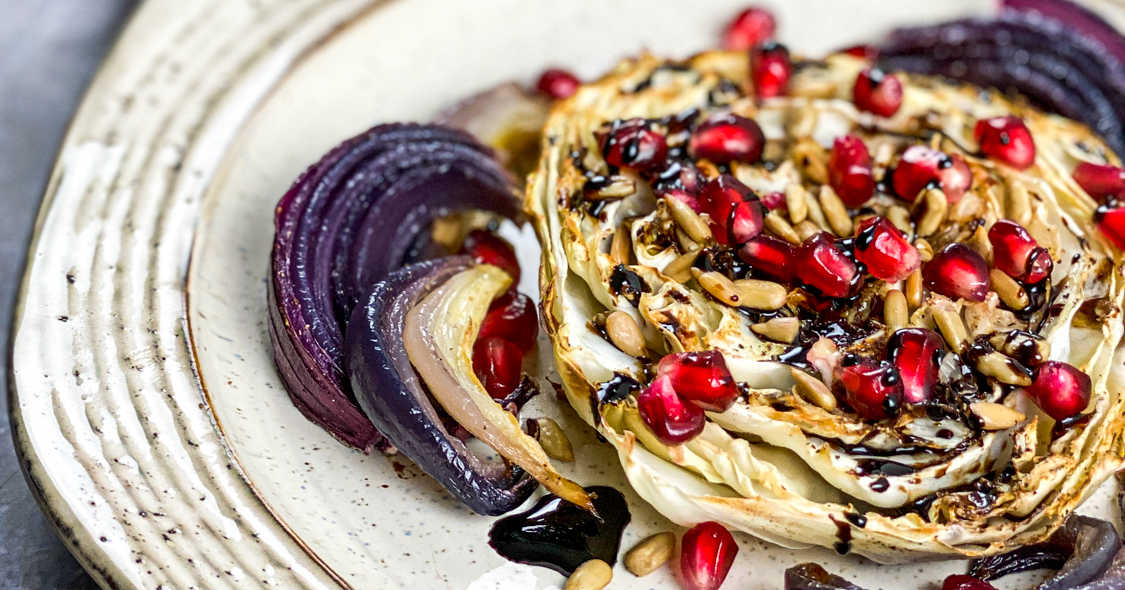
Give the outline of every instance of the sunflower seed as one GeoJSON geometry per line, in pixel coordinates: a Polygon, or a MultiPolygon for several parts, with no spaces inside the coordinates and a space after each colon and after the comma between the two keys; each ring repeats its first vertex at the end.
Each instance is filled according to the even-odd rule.
{"type": "Polygon", "coordinates": [[[916,228],[917,236],[928,236],[936,232],[945,218],[948,208],[948,202],[944,192],[937,188],[929,188],[924,191],[916,206],[918,220],[916,228]]]}
{"type": "Polygon", "coordinates": [[[795,390],[798,395],[807,401],[828,411],[832,411],[836,409],[837,403],[829,388],[820,380],[798,369],[790,367],[790,372],[795,382],[795,390]]]}
{"type": "Polygon", "coordinates": [[[608,586],[612,579],[612,569],[606,562],[599,559],[592,559],[581,564],[567,579],[563,590],[601,590],[608,586]]]}
{"type": "Polygon", "coordinates": [[[776,310],[785,305],[788,294],[787,289],[781,284],[769,281],[753,279],[743,279],[731,283],[736,291],[741,306],[761,310],[776,310]]]}
{"type": "Polygon", "coordinates": [[[548,456],[554,459],[565,462],[571,462],[575,459],[570,441],[556,421],[548,417],[535,418],[535,436],[540,445],[548,456]]]}
{"type": "Polygon", "coordinates": [[[933,318],[940,332],[950,347],[954,352],[961,353],[968,338],[966,328],[958,312],[945,309],[935,309],[933,312],[933,318]]]}
{"type": "Polygon", "coordinates": [[[1007,188],[1008,199],[1007,200],[1007,217],[1025,227],[1030,220],[1032,212],[1031,207],[1031,197],[1028,189],[1025,184],[1017,180],[1012,179],[1008,179],[1007,188]]]}
{"type": "Polygon", "coordinates": [[[815,129],[817,124],[818,114],[815,109],[798,107],[794,109],[790,109],[788,113],[787,124],[787,130],[790,137],[799,138],[810,137],[815,129]]]}
{"type": "Polygon", "coordinates": [[[983,202],[979,196],[974,193],[970,192],[962,196],[962,198],[949,206],[947,217],[953,221],[959,223],[965,223],[980,216],[983,208],[983,202]]]}
{"type": "Polygon", "coordinates": [[[806,137],[798,140],[791,151],[791,158],[806,178],[817,184],[825,184],[828,180],[828,172],[826,155],[823,147],[811,138],[806,137]]]}
{"type": "Polygon", "coordinates": [[[751,330],[755,333],[768,339],[779,342],[789,344],[793,343],[796,339],[799,333],[801,323],[799,319],[795,317],[778,317],[767,321],[751,325],[751,330]]]}
{"type": "Polygon", "coordinates": [[[634,357],[646,357],[646,352],[644,338],[640,327],[632,316],[626,312],[618,310],[611,313],[605,320],[605,329],[612,343],[623,352],[634,357]]]}
{"type": "Polygon", "coordinates": [[[968,240],[968,246],[980,255],[987,261],[991,261],[992,257],[992,247],[987,235],[987,231],[982,223],[975,228],[968,240]]]}
{"type": "Polygon", "coordinates": [[[895,289],[887,291],[884,302],[884,321],[890,331],[895,331],[903,328],[907,325],[908,319],[908,307],[906,298],[902,291],[895,289]]]}
{"type": "Polygon", "coordinates": [[[693,241],[703,243],[712,237],[711,231],[707,223],[686,203],[674,197],[666,197],[664,201],[672,218],[676,223],[693,241]]]}
{"type": "Polygon", "coordinates": [[[1026,417],[1023,413],[998,403],[986,402],[975,402],[970,404],[970,409],[981,421],[984,431],[994,431],[1008,429],[1023,421],[1026,417]]]}
{"type": "Polygon", "coordinates": [[[921,262],[927,262],[933,259],[934,253],[933,248],[927,240],[923,238],[919,238],[915,240],[914,245],[918,252],[921,262]]]}
{"type": "Polygon", "coordinates": [[[1050,343],[1042,337],[1028,332],[1015,330],[1007,333],[1000,333],[993,335],[990,339],[990,344],[997,350],[1009,356],[1020,359],[1030,366],[1048,360],[1050,356],[1050,343]]]}
{"type": "Polygon", "coordinates": [[[797,234],[800,238],[803,241],[816,234],[822,231],[822,228],[810,220],[806,219],[800,223],[794,228],[797,234]]]}
{"type": "Polygon", "coordinates": [[[733,307],[737,307],[742,305],[740,294],[731,280],[721,273],[716,271],[702,271],[697,268],[692,268],[691,273],[699,283],[701,287],[719,301],[733,307]]]}
{"type": "Polygon", "coordinates": [[[607,184],[593,191],[584,194],[585,198],[593,200],[601,200],[618,199],[630,196],[636,192],[636,183],[634,179],[625,176],[617,175],[609,177],[607,184]]]}
{"type": "Polygon", "coordinates": [[[627,552],[624,557],[624,566],[629,572],[638,577],[646,576],[660,567],[670,559],[674,550],[675,542],[675,535],[670,532],[661,532],[644,539],[627,552]]]}
{"type": "Polygon", "coordinates": [[[628,228],[628,224],[623,224],[615,231],[610,248],[610,256],[616,264],[630,264],[632,251],[630,234],[628,228]]]}
{"type": "Polygon", "coordinates": [[[1030,371],[1013,359],[995,351],[989,351],[976,359],[975,366],[980,373],[993,378],[1004,384],[1025,387],[1031,385],[1032,381],[1030,371]]]}
{"type": "Polygon", "coordinates": [[[1029,305],[1030,301],[1029,296],[1025,289],[1016,281],[999,269],[992,269],[990,273],[991,287],[997,294],[1002,302],[1009,308],[1013,310],[1023,310],[1029,305]]]}
{"type": "Polygon", "coordinates": [[[853,227],[853,223],[846,206],[834,190],[826,184],[821,186],[819,194],[819,202],[829,225],[837,236],[843,237],[848,236],[852,233],[853,227]]]}
{"type": "Polygon", "coordinates": [[[903,206],[895,205],[888,208],[886,212],[886,216],[888,220],[909,237],[911,236],[914,230],[914,226],[910,218],[910,211],[903,206]]]}
{"type": "Polygon", "coordinates": [[[775,235],[791,243],[800,244],[802,240],[793,227],[785,218],[775,211],[771,211],[764,217],[764,224],[765,228],[775,235]]]}
{"type": "Polygon", "coordinates": [[[916,309],[922,305],[924,299],[925,293],[923,282],[920,269],[914,271],[906,278],[904,286],[904,294],[907,300],[910,309],[916,309]]]}
{"type": "Polygon", "coordinates": [[[808,206],[807,201],[809,197],[808,192],[800,183],[793,183],[787,187],[785,193],[787,210],[792,224],[799,224],[807,218],[808,214],[808,206]]]}
{"type": "Polygon", "coordinates": [[[678,257],[665,266],[662,273],[680,283],[687,283],[692,277],[692,266],[700,253],[699,249],[694,251],[690,251],[678,257]]]}

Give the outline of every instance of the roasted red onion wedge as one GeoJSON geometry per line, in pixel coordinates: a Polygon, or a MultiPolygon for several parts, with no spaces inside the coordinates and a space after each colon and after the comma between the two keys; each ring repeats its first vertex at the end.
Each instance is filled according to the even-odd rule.
{"type": "Polygon", "coordinates": [[[451,277],[472,267],[472,260],[466,257],[450,257],[411,265],[394,272],[377,284],[353,314],[345,348],[348,373],[359,404],[375,425],[398,449],[470,508],[479,513],[493,515],[504,513],[521,504],[536,487],[536,481],[521,469],[496,462],[490,464],[474,455],[465,443],[449,432],[409,360],[404,345],[403,328],[408,313],[424,297],[447,282],[451,277]]]}
{"type": "Polygon", "coordinates": [[[821,566],[815,563],[804,563],[788,568],[785,572],[785,590],[863,590],[862,588],[851,583],[842,577],[829,573],[821,566]]]}
{"type": "Polygon", "coordinates": [[[345,325],[361,293],[405,262],[421,231],[437,216],[465,209],[485,209],[516,219],[520,209],[513,194],[510,177],[493,158],[489,151],[466,133],[444,127],[412,124],[380,125],[339,145],[302,174],[280,201],[275,212],[276,233],[271,257],[270,304],[270,331],[276,363],[293,402],[303,414],[348,445],[366,451],[376,446],[384,449],[387,444],[351,399],[349,389],[343,379],[342,344],[345,325]]]}
{"type": "MultiPolygon", "coordinates": [[[[1073,516],[1045,542],[1020,548],[1011,552],[975,560],[970,569],[970,575],[985,580],[991,580],[1014,573],[1043,568],[1060,569],[1039,586],[1037,590],[1068,590],[1096,581],[1109,571],[1117,555],[1122,552],[1121,540],[1112,524],[1106,521],[1083,516],[1073,516]]],[[[1107,585],[1103,588],[1120,588],[1125,582],[1125,573],[1118,568],[1116,585],[1107,585]]],[[[1100,588],[1095,585],[1090,588],[1100,588]]]]}

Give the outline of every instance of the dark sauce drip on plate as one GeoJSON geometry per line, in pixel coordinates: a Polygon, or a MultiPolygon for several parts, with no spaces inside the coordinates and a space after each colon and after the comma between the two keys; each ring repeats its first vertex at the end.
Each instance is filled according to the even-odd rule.
{"type": "Polygon", "coordinates": [[[552,494],[545,495],[529,510],[500,519],[494,523],[489,533],[489,545],[502,556],[514,562],[546,567],[568,576],[581,564],[591,559],[600,559],[611,565],[615,564],[623,530],[631,518],[624,496],[614,488],[606,486],[593,486],[586,489],[592,500],[598,516],[552,494]]]}

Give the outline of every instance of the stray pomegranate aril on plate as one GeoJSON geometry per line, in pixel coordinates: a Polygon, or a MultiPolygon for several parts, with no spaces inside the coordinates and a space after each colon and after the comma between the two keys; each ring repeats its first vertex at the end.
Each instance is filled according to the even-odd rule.
{"type": "Polygon", "coordinates": [[[718,243],[731,246],[744,243],[761,233],[764,223],[765,207],[749,188],[731,175],[723,175],[708,182],[701,190],[699,201],[701,212],[706,213],[710,219],[709,223],[713,236],[718,243]]]}
{"type": "Polygon", "coordinates": [[[988,232],[988,238],[993,248],[993,265],[998,269],[1018,280],[1031,284],[1036,284],[1049,276],[1053,268],[1053,262],[1047,250],[1040,247],[1034,238],[1020,225],[1010,220],[1002,219],[995,222],[988,232]]]}
{"type": "Polygon", "coordinates": [[[985,299],[990,287],[989,269],[985,260],[974,250],[962,243],[953,243],[948,245],[935,255],[933,259],[923,265],[923,279],[927,289],[954,299],[962,298],[966,300],[979,302],[985,299]]]}
{"type": "Polygon", "coordinates": [[[704,410],[680,397],[674,389],[670,375],[658,375],[648,387],[637,396],[637,408],[642,420],[663,443],[676,445],[690,440],[702,432],[705,425],[705,417],[704,410]]]}
{"type": "Polygon", "coordinates": [[[845,401],[862,418],[870,420],[879,420],[896,414],[901,407],[903,399],[903,384],[897,370],[890,364],[885,362],[881,363],[868,359],[859,359],[851,364],[846,360],[839,379],[843,385],[845,401]]]}
{"type": "Polygon", "coordinates": [[[612,166],[630,168],[643,171],[656,169],[664,164],[667,154],[667,145],[665,136],[651,129],[641,118],[618,123],[603,139],[602,149],[605,160],[612,166]]]}
{"type": "Polygon", "coordinates": [[[750,265],[754,271],[772,279],[788,283],[793,280],[797,248],[786,241],[766,235],[759,235],[742,245],[738,252],[739,258],[750,265]]]}
{"type": "Polygon", "coordinates": [[[877,278],[890,282],[896,282],[904,279],[921,265],[921,260],[918,251],[907,239],[904,233],[888,220],[882,217],[867,218],[860,224],[855,241],[854,251],[856,260],[866,265],[868,271],[877,278]]]}
{"type": "Polygon", "coordinates": [[[514,288],[492,302],[477,334],[478,340],[494,337],[500,337],[515,343],[526,353],[534,344],[538,333],[538,325],[536,307],[528,296],[518,292],[514,288]]]}
{"type": "Polygon", "coordinates": [[[997,590],[994,586],[986,582],[968,575],[960,574],[948,576],[944,581],[941,590],[997,590]]]}
{"type": "Polygon", "coordinates": [[[689,145],[690,152],[696,159],[705,159],[721,164],[734,161],[753,163],[760,159],[765,143],[764,135],[758,124],[754,120],[728,113],[711,117],[701,123],[693,130],[689,145]]]}
{"type": "Polygon", "coordinates": [[[944,353],[944,340],[934,331],[921,328],[905,328],[896,331],[888,340],[887,347],[888,357],[892,365],[898,370],[902,383],[904,402],[912,404],[923,404],[932,398],[934,385],[938,382],[940,364],[944,353]]]}
{"type": "Polygon", "coordinates": [[[721,412],[726,410],[738,399],[739,391],[720,351],[716,350],[685,352],[666,355],[658,364],[657,375],[668,377],[676,393],[682,398],[705,410],[721,412]]]}
{"type": "Polygon", "coordinates": [[[1019,117],[1009,115],[984,119],[977,122],[974,128],[974,136],[982,152],[990,158],[1021,170],[1029,167],[1034,163],[1036,152],[1034,141],[1029,130],[1019,117]]]}
{"type": "Polygon", "coordinates": [[[549,69],[544,71],[538,79],[536,87],[539,92],[553,99],[561,99],[569,97],[574,94],[581,83],[578,78],[568,71],[560,69],[549,69]]]}
{"type": "Polygon", "coordinates": [[[784,95],[787,89],[792,69],[788,50],[785,46],[775,42],[768,41],[755,47],[750,54],[751,74],[755,93],[758,98],[769,98],[784,95]]]}
{"type": "Polygon", "coordinates": [[[851,291],[858,278],[858,267],[845,250],[826,232],[820,232],[808,238],[801,246],[796,255],[796,277],[807,286],[828,297],[846,297],[851,291]]]}
{"type": "Polygon", "coordinates": [[[477,339],[473,349],[473,364],[474,372],[492,398],[497,399],[502,399],[514,390],[520,381],[523,352],[517,344],[500,337],[477,339]]]}
{"type": "Polygon", "coordinates": [[[759,7],[750,7],[737,15],[724,32],[722,45],[725,50],[745,51],[773,37],[776,31],[776,20],[769,11],[759,7]]]}
{"type": "Polygon", "coordinates": [[[1125,250],[1125,206],[1118,206],[1115,201],[1111,201],[1098,207],[1095,212],[1094,219],[1097,226],[1103,235],[1119,249],[1125,250]]]}
{"type": "Polygon", "coordinates": [[[1048,361],[1035,368],[1032,384],[1025,389],[1028,394],[1045,413],[1057,421],[1082,413],[1089,403],[1091,391],[1091,380],[1089,376],[1070,364],[1059,361],[1048,361]]]}
{"type": "Polygon", "coordinates": [[[1125,169],[1109,165],[1102,165],[1084,162],[1077,165],[1073,173],[1073,178],[1088,194],[1097,199],[1113,196],[1118,197],[1125,197],[1125,169]]]}
{"type": "Polygon", "coordinates": [[[513,246],[507,241],[493,233],[485,230],[473,230],[467,234],[462,246],[462,253],[470,255],[478,264],[489,264],[499,267],[511,276],[513,283],[518,283],[520,276],[520,269],[513,246]]]}
{"type": "Polygon", "coordinates": [[[870,199],[875,189],[871,158],[866,145],[859,137],[849,135],[834,140],[828,167],[829,183],[845,204],[851,208],[860,207],[870,199]]]}
{"type": "Polygon", "coordinates": [[[903,100],[903,88],[901,82],[896,76],[888,74],[877,68],[867,68],[859,73],[853,87],[853,100],[857,108],[884,117],[892,117],[899,109],[903,100]]]}
{"type": "Polygon", "coordinates": [[[727,576],[739,549],[732,535],[727,529],[717,522],[710,521],[696,525],[684,533],[681,542],[681,569],[686,589],[691,590],[718,590],[727,576]]]}

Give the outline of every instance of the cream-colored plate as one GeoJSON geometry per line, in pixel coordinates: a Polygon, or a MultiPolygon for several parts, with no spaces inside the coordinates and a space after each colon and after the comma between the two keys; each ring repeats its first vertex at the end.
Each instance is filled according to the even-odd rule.
{"type": "MultiPolygon", "coordinates": [[[[457,98],[507,79],[530,80],[544,65],[561,64],[593,77],[624,55],[647,49],[660,54],[685,55],[712,45],[723,22],[744,3],[740,0],[690,4],[675,0],[570,0],[566,2],[398,0],[151,0],[139,9],[84,100],[58,158],[39,217],[15,324],[12,420],[30,483],[72,550],[104,587],[190,588],[302,587],[512,589],[559,588],[563,579],[551,571],[506,563],[486,545],[490,519],[471,514],[405,460],[352,452],[303,419],[290,403],[273,368],[265,324],[265,284],[274,204],[296,175],[335,143],[380,121],[426,119],[457,98]]],[[[776,0],[783,41],[811,55],[873,36],[893,25],[993,10],[992,2],[969,0],[930,1],[776,0]]],[[[727,588],[779,588],[786,566],[814,560],[871,588],[912,588],[964,568],[959,562],[884,568],[821,550],[789,551],[745,537],[727,588]]],[[[614,456],[550,396],[550,386],[530,411],[559,416],[575,444],[579,460],[567,471],[584,484],[613,484],[628,492],[634,517],[623,544],[671,526],[628,491],[614,456]]],[[[677,587],[668,569],[639,580],[618,567],[613,588],[677,587]]],[[[525,270],[537,267],[537,248],[530,233],[507,228],[518,241],[525,270]]],[[[1092,514],[1110,515],[1108,487],[1084,508],[1092,514]]],[[[534,293],[533,272],[526,272],[522,291],[534,293]]],[[[539,359],[548,375],[550,360],[545,348],[539,359]]]]}

